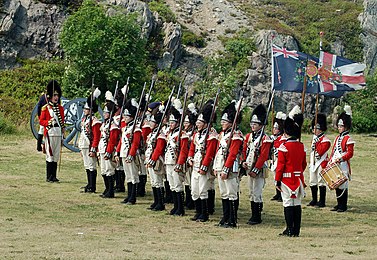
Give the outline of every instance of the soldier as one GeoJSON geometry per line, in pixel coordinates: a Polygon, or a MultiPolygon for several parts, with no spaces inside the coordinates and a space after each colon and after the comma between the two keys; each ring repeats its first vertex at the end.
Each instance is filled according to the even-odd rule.
{"type": "MultiPolygon", "coordinates": [[[[195,206],[192,199],[191,189],[191,185],[192,167],[188,165],[187,161],[188,153],[180,152],[179,157],[177,162],[177,166],[175,170],[184,174],[185,196],[185,206],[189,209],[194,209],[195,206]]],[[[189,148],[192,141],[195,129],[195,125],[198,115],[198,113],[194,105],[196,104],[190,103],[187,108],[185,115],[183,126],[184,128],[182,135],[182,139],[188,138],[187,148],[189,148]]]]}
{"type": "MultiPolygon", "coordinates": [[[[346,105],[343,112],[339,115],[337,120],[337,124],[339,135],[335,139],[333,146],[332,151],[330,158],[330,163],[337,163],[349,181],[351,180],[351,175],[350,160],[353,156],[355,142],[349,134],[351,128],[352,122],[351,116],[352,116],[351,106],[346,105]]],[[[336,189],[337,201],[337,205],[330,211],[344,212],[347,210],[348,192],[348,181],[343,183],[340,187],[336,189]]]]}
{"type": "Polygon", "coordinates": [[[163,115],[164,105],[158,105],[160,106],[152,110],[151,116],[149,121],[149,125],[151,129],[151,132],[148,136],[146,142],[145,163],[147,167],[147,170],[150,176],[152,189],[154,198],[154,202],[150,206],[148,209],[155,211],[161,211],[165,210],[164,199],[164,193],[163,189],[164,185],[163,181],[164,169],[162,166],[163,163],[161,157],[155,158],[155,160],[152,159],[151,156],[154,150],[157,145],[156,142],[162,142],[162,140],[157,140],[159,128],[158,127],[161,122],[163,115]]]}
{"type": "MultiPolygon", "coordinates": [[[[47,93],[45,93],[40,96],[37,106],[37,109],[38,119],[40,119],[42,108],[44,106],[48,103],[48,100],[47,93]]],[[[43,148],[44,126],[40,125],[38,133],[37,142],[37,151],[41,152],[41,151],[45,150],[43,148]]],[[[60,103],[60,102],[61,101],[57,102],[60,103]]]]}
{"type": "Polygon", "coordinates": [[[259,105],[253,110],[250,121],[251,130],[252,132],[247,134],[243,146],[243,158],[244,162],[241,164],[248,174],[249,198],[251,205],[252,216],[246,224],[253,225],[262,223],[261,214],[263,207],[262,193],[264,188],[267,171],[266,161],[268,160],[270,148],[272,142],[268,135],[264,131],[264,125],[266,122],[267,112],[265,106],[259,105]]]}
{"type": "Polygon", "coordinates": [[[192,194],[192,198],[195,204],[196,212],[195,216],[192,219],[193,221],[204,222],[208,221],[209,214],[207,200],[208,200],[209,180],[211,173],[211,165],[216,152],[217,144],[217,131],[212,127],[208,129],[208,124],[212,125],[211,119],[211,115],[214,104],[215,105],[213,100],[209,100],[203,107],[202,111],[200,113],[196,122],[197,131],[194,135],[193,140],[190,146],[188,161],[190,166],[193,167],[191,182],[192,194]]]}
{"type": "Polygon", "coordinates": [[[121,202],[128,205],[132,205],[136,203],[137,186],[139,182],[139,174],[138,169],[135,162],[135,158],[137,154],[141,138],[141,130],[137,123],[135,119],[137,111],[138,105],[135,99],[131,99],[126,102],[123,114],[123,119],[121,123],[121,139],[117,147],[117,155],[115,159],[118,163],[121,157],[126,177],[128,196],[121,202]]]}
{"type": "Polygon", "coordinates": [[[86,171],[88,184],[84,188],[84,192],[89,192],[94,193],[96,190],[97,166],[97,151],[100,138],[100,128],[102,124],[94,115],[98,110],[98,106],[96,102],[101,93],[98,88],[88,97],[84,107],[84,115],[81,121],[81,130],[78,147],[79,147],[84,163],[84,167],[86,171]]]}
{"type": "MultiPolygon", "coordinates": [[[[278,158],[278,149],[285,139],[283,135],[284,131],[283,129],[285,118],[286,120],[286,114],[282,112],[278,111],[274,119],[273,131],[273,135],[271,135],[271,139],[273,140],[271,159],[271,163],[270,168],[274,175],[275,177],[275,172],[277,164],[278,158]]],[[[275,200],[279,202],[283,202],[282,201],[280,190],[276,189],[276,193],[271,199],[271,200],[275,200]]]]}
{"type": "Polygon", "coordinates": [[[103,111],[104,118],[104,122],[101,127],[101,135],[98,150],[100,157],[101,174],[104,180],[105,188],[103,192],[100,196],[104,198],[114,198],[114,177],[116,164],[113,160],[113,156],[115,152],[115,149],[119,139],[120,129],[118,125],[114,120],[114,117],[111,118],[111,116],[116,116],[121,112],[117,108],[115,104],[113,96],[111,92],[107,91],[105,95],[106,101],[105,107],[103,111]]]}
{"type": "Polygon", "coordinates": [[[61,147],[65,129],[64,120],[64,111],[63,107],[59,103],[61,95],[61,90],[60,86],[56,80],[53,80],[48,83],[47,88],[47,93],[48,103],[42,107],[41,112],[40,121],[40,125],[44,127],[44,131],[46,155],[46,181],[51,182],[59,182],[56,175],[57,173],[57,163],[60,159],[61,147]]]}
{"type": "Polygon", "coordinates": [[[213,169],[217,177],[222,201],[223,215],[218,225],[221,227],[237,227],[237,212],[238,205],[237,205],[239,185],[238,171],[239,165],[239,158],[242,151],[243,135],[237,126],[232,134],[232,126],[235,121],[236,126],[240,124],[242,119],[241,114],[236,118],[237,109],[240,104],[233,101],[224,110],[222,115],[221,122],[222,131],[220,133],[218,139],[218,147],[214,162],[213,169]],[[228,144],[230,141],[229,147],[228,149],[228,144]]]}
{"type": "Polygon", "coordinates": [[[303,116],[299,107],[295,106],[289,114],[284,123],[284,133],[286,140],[281,145],[278,150],[278,161],[275,178],[276,184],[276,188],[280,190],[283,200],[284,212],[287,228],[279,235],[288,236],[299,236],[301,223],[301,200],[304,195],[304,188],[306,187],[303,173],[306,167],[306,155],[304,145],[299,140],[301,136],[301,129],[303,122],[303,116]]]}
{"type": "Polygon", "coordinates": [[[309,169],[310,175],[310,179],[309,183],[312,195],[312,199],[307,206],[325,207],[326,195],[326,185],[324,181],[320,176],[320,172],[327,166],[328,156],[327,152],[332,145],[328,137],[324,134],[327,129],[327,124],[326,115],[322,114],[317,114],[317,119],[314,117],[311,123],[313,134],[310,157],[310,165],[309,169]],[[318,186],[320,191],[320,197],[319,202],[317,196],[318,186]]]}

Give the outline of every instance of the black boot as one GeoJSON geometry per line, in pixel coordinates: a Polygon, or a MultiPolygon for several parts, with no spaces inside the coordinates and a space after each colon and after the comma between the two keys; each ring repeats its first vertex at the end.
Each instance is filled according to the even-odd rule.
{"type": "Polygon", "coordinates": [[[171,209],[169,214],[172,215],[174,215],[178,207],[177,194],[175,191],[171,191],[171,193],[173,204],[173,208],[171,209]]]}
{"type": "Polygon", "coordinates": [[[134,184],[132,184],[131,189],[131,193],[127,203],[125,204],[130,205],[134,205],[136,202],[137,186],[138,184],[136,183],[134,184]]]}
{"type": "Polygon", "coordinates": [[[263,203],[251,202],[252,215],[247,224],[252,225],[260,224],[262,222],[261,218],[261,214],[262,204],[263,203]]]}
{"type": "Polygon", "coordinates": [[[171,203],[173,202],[172,198],[172,194],[170,188],[169,182],[167,181],[164,182],[165,190],[165,203],[171,203]]]}
{"type": "Polygon", "coordinates": [[[185,205],[187,208],[187,209],[191,210],[195,208],[195,207],[194,203],[192,199],[191,190],[189,185],[186,185],[185,188],[186,199],[185,200],[185,205]]]}
{"type": "Polygon", "coordinates": [[[208,208],[208,199],[201,199],[201,214],[197,219],[196,221],[199,222],[204,222],[208,221],[209,217],[208,208]]]}
{"type": "Polygon", "coordinates": [[[237,200],[234,201],[235,207],[235,217],[237,223],[238,221],[238,216],[239,202],[239,193],[237,193],[237,200]]]}
{"type": "Polygon", "coordinates": [[[158,203],[157,204],[152,210],[153,211],[161,211],[165,210],[164,200],[164,196],[163,189],[161,188],[157,188],[158,203]]]}
{"type": "Polygon", "coordinates": [[[125,192],[125,174],[123,170],[116,170],[115,173],[116,176],[115,181],[115,191],[118,192],[125,192]]]}
{"type": "Polygon", "coordinates": [[[108,189],[106,193],[101,197],[105,198],[114,198],[114,176],[106,176],[108,180],[108,189]]]}
{"type": "Polygon", "coordinates": [[[104,175],[102,175],[104,182],[105,186],[105,190],[103,191],[101,195],[98,196],[102,197],[108,192],[109,188],[109,181],[108,176],[104,175]]]}
{"type": "Polygon", "coordinates": [[[196,208],[196,212],[194,216],[192,216],[194,217],[190,219],[193,221],[196,221],[202,213],[201,200],[200,198],[196,200],[194,200],[195,208],[196,208]]]}
{"type": "Polygon", "coordinates": [[[281,233],[278,235],[285,236],[293,236],[294,215],[294,206],[290,206],[288,207],[284,207],[284,215],[286,223],[286,229],[281,233]]]}
{"type": "Polygon", "coordinates": [[[91,191],[88,191],[94,193],[96,192],[96,184],[97,174],[97,170],[93,170],[93,172],[92,170],[90,175],[91,179],[90,177],[91,182],[90,180],[91,186],[91,191]]]}
{"type": "Polygon", "coordinates": [[[119,170],[115,170],[115,173],[113,177],[115,182],[114,192],[119,192],[119,188],[120,180],[119,170]]]}
{"type": "Polygon", "coordinates": [[[336,190],[335,188],[336,193],[337,205],[333,207],[330,211],[337,211],[341,202],[340,196],[342,192],[342,190],[341,190],[337,188],[336,190]]]}
{"type": "Polygon", "coordinates": [[[127,185],[127,197],[120,203],[128,203],[130,196],[131,198],[132,186],[132,182],[128,182],[127,185]]]}
{"type": "Polygon", "coordinates": [[[320,198],[316,206],[320,208],[324,207],[327,205],[325,204],[326,198],[326,186],[319,186],[320,196],[320,198]]]}
{"type": "Polygon", "coordinates": [[[87,181],[87,185],[84,187],[84,191],[85,193],[90,191],[91,187],[91,171],[88,169],[86,169],[87,181]]]}
{"type": "Polygon", "coordinates": [[[51,174],[50,181],[53,182],[59,182],[59,179],[57,179],[57,162],[52,162],[50,163],[51,165],[51,174]]]}
{"type": "Polygon", "coordinates": [[[235,200],[228,200],[229,210],[229,217],[227,223],[224,225],[227,227],[233,228],[237,227],[236,213],[235,206],[235,200]]]}
{"type": "Polygon", "coordinates": [[[157,189],[156,187],[152,187],[152,190],[154,201],[150,206],[149,208],[146,209],[152,210],[155,208],[158,203],[158,198],[157,189]]]}
{"type": "Polygon", "coordinates": [[[293,225],[293,236],[298,237],[300,233],[301,220],[302,210],[301,212],[301,207],[299,204],[298,206],[294,206],[293,225]]]}
{"type": "Polygon", "coordinates": [[[177,208],[177,209],[174,214],[176,216],[183,216],[185,215],[184,204],[184,192],[182,191],[180,192],[176,192],[177,208]]]}
{"type": "Polygon", "coordinates": [[[219,227],[226,227],[226,223],[230,222],[229,221],[230,214],[229,203],[229,199],[222,199],[222,204],[223,214],[222,218],[218,224],[219,227]]]}
{"type": "Polygon", "coordinates": [[[340,189],[340,194],[344,193],[343,194],[339,199],[339,202],[337,212],[343,212],[347,211],[348,195],[348,188],[343,190],[340,189]]]}
{"type": "Polygon", "coordinates": [[[146,193],[146,188],[145,190],[147,179],[147,175],[139,175],[138,191],[137,196],[140,197],[144,197],[146,193]]]}
{"type": "Polygon", "coordinates": [[[309,206],[316,206],[318,201],[317,197],[318,198],[317,194],[318,192],[318,186],[310,186],[312,195],[312,200],[306,205],[309,206]]]}
{"type": "Polygon", "coordinates": [[[37,141],[37,151],[41,152],[43,150],[42,148],[43,134],[38,134],[37,141]]]}
{"type": "Polygon", "coordinates": [[[52,182],[52,173],[53,167],[52,162],[50,162],[46,161],[46,182],[52,182]]]}
{"type": "Polygon", "coordinates": [[[276,193],[271,199],[273,202],[275,200],[279,202],[282,202],[282,199],[280,190],[276,189],[276,193]]]}
{"type": "Polygon", "coordinates": [[[213,215],[215,211],[215,190],[208,190],[208,199],[207,203],[208,207],[208,213],[211,215],[213,215]]]}

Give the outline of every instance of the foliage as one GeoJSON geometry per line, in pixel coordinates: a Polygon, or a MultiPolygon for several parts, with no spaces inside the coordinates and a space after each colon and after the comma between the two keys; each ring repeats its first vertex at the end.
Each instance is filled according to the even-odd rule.
{"type": "Polygon", "coordinates": [[[135,15],[126,15],[119,13],[112,16],[107,15],[104,7],[98,4],[93,0],[85,0],[79,10],[69,17],[64,23],[60,37],[61,44],[65,52],[66,58],[69,63],[67,67],[63,82],[67,92],[71,95],[80,96],[86,95],[87,89],[91,87],[93,77],[94,79],[94,84],[104,91],[114,89],[117,81],[124,84],[129,76],[131,82],[141,82],[145,79],[146,50],[145,52],[146,41],[143,37],[141,31],[141,26],[137,23],[135,15]]]}
{"type": "Polygon", "coordinates": [[[377,132],[377,71],[374,76],[367,79],[367,87],[361,90],[351,93],[346,96],[345,101],[347,103],[351,106],[352,110],[352,125],[353,131],[361,133],[377,132]]]}
{"type": "MultiPolygon", "coordinates": [[[[29,119],[30,113],[33,107],[38,101],[39,96],[44,92],[48,82],[52,79],[55,79],[59,82],[61,82],[63,75],[65,63],[61,61],[24,60],[20,61],[23,67],[16,68],[11,70],[4,70],[0,71],[0,111],[4,113],[9,120],[18,125],[24,123],[29,119]]],[[[66,94],[63,87],[63,95],[66,94]]]]}
{"type": "MultiPolygon", "coordinates": [[[[360,23],[357,22],[358,16],[362,11],[363,7],[360,1],[352,1],[336,0],[332,1],[314,0],[316,1],[306,0],[299,1],[291,0],[264,0],[262,1],[242,1],[243,7],[250,16],[257,20],[255,27],[258,29],[273,29],[282,34],[292,35],[300,42],[300,46],[303,52],[318,56],[319,52],[319,32],[324,31],[323,44],[324,49],[331,52],[331,44],[337,41],[341,42],[345,48],[344,56],[350,59],[358,61],[362,61],[362,44],[359,36],[361,32],[360,23]]],[[[242,2],[237,0],[232,0],[235,2],[242,2]]]]}
{"type": "Polygon", "coordinates": [[[17,131],[16,130],[15,126],[9,119],[5,118],[4,113],[1,113],[0,111],[0,134],[13,134],[17,131]]]}
{"type": "Polygon", "coordinates": [[[204,38],[204,37],[196,35],[196,34],[192,32],[187,29],[183,29],[182,36],[182,44],[186,45],[187,46],[192,46],[198,48],[202,48],[206,46],[206,44],[204,38]]]}
{"type": "Polygon", "coordinates": [[[149,7],[152,12],[157,12],[164,22],[171,22],[176,23],[177,21],[175,15],[166,4],[165,1],[161,0],[155,0],[150,2],[149,3],[149,7]]]}

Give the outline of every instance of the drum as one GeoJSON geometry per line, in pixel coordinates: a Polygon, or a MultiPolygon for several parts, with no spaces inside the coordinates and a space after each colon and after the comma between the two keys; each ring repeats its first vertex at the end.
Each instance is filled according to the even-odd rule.
{"type": "Polygon", "coordinates": [[[330,164],[324,169],[320,172],[320,174],[322,178],[326,183],[331,190],[333,190],[337,188],[347,181],[348,180],[345,174],[343,173],[338,164],[334,163],[335,164],[330,164]]]}

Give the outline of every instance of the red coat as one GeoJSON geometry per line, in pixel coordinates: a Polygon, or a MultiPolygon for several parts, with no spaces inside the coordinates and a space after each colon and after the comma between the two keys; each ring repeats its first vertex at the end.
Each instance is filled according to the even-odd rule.
{"type": "MultiPolygon", "coordinates": [[[[316,155],[317,155],[320,157],[321,157],[330,149],[331,145],[331,143],[329,139],[323,134],[315,144],[314,147],[316,155]]],[[[324,169],[326,166],[328,162],[328,158],[323,161],[322,160],[321,167],[324,169]]]]}
{"type": "MultiPolygon", "coordinates": [[[[237,130],[235,130],[233,134],[232,139],[230,142],[229,150],[226,158],[224,158],[225,161],[223,166],[227,169],[232,169],[235,161],[236,161],[238,155],[242,152],[241,148],[243,143],[243,136],[241,131],[237,130]]],[[[228,142],[230,134],[228,134],[229,132],[225,135],[228,138],[225,140],[221,140],[224,138],[224,131],[221,131],[219,135],[219,139],[217,149],[222,149],[221,144],[225,145],[225,143],[223,142],[228,142]]]]}
{"type": "Polygon", "coordinates": [[[330,158],[330,162],[331,161],[334,155],[336,149],[342,154],[341,159],[342,157],[342,160],[347,162],[349,170],[349,172],[351,175],[350,160],[353,156],[354,150],[354,145],[355,143],[353,139],[352,139],[347,131],[337,136],[334,142],[330,158]]]}
{"type": "Polygon", "coordinates": [[[101,131],[100,133],[101,122],[98,120],[97,120],[92,123],[92,137],[93,137],[91,141],[90,148],[90,149],[93,148],[96,152],[97,150],[100,139],[100,137],[101,131]]]}
{"type": "MultiPolygon", "coordinates": [[[[128,154],[130,156],[135,156],[139,147],[142,136],[142,134],[141,129],[136,126],[134,131],[131,145],[129,149],[128,154]]],[[[121,128],[120,133],[121,131],[122,135],[117,145],[116,152],[119,153],[122,145],[124,132],[127,125],[123,120],[121,123],[121,128]]],[[[129,140],[131,136],[130,133],[127,133],[126,138],[129,140]]]]}
{"type": "MultiPolygon", "coordinates": [[[[204,152],[204,157],[203,157],[201,162],[200,169],[204,171],[207,171],[216,154],[217,142],[217,131],[212,128],[210,133],[206,141],[206,149],[204,152]]],[[[203,133],[196,132],[193,137],[193,141],[191,143],[189,152],[188,156],[191,157],[195,156],[195,152],[199,152],[201,151],[196,151],[196,141],[200,135],[201,135],[205,134],[203,133]]]]}
{"type": "Polygon", "coordinates": [[[142,130],[142,136],[144,143],[145,144],[146,144],[148,135],[152,132],[152,130],[150,126],[148,125],[150,124],[146,124],[144,123],[141,130],[142,130]]]}
{"type": "Polygon", "coordinates": [[[188,156],[189,148],[189,136],[185,135],[181,135],[180,143],[180,147],[179,156],[177,162],[178,165],[184,165],[186,162],[188,156]]]}
{"type": "Polygon", "coordinates": [[[283,183],[289,187],[294,192],[300,185],[300,180],[304,186],[304,177],[303,173],[307,165],[306,159],[306,155],[303,144],[297,140],[288,139],[279,147],[278,152],[278,162],[276,170],[275,180],[283,183]]]}
{"type": "Polygon", "coordinates": [[[113,122],[111,125],[110,131],[110,135],[107,142],[106,152],[110,154],[112,154],[117,146],[117,145],[119,141],[120,130],[113,122]]]}
{"type": "Polygon", "coordinates": [[[164,133],[160,133],[158,137],[157,138],[156,145],[154,150],[152,154],[150,159],[153,161],[152,164],[156,162],[157,161],[159,157],[163,155],[166,147],[166,136],[164,133]]]}
{"type": "MultiPolygon", "coordinates": [[[[262,169],[265,162],[268,160],[271,146],[271,141],[268,136],[265,133],[262,139],[261,146],[261,147],[259,151],[259,155],[255,163],[254,167],[258,169],[262,169]]],[[[248,152],[249,142],[253,142],[252,141],[251,133],[248,133],[246,136],[243,147],[242,156],[242,161],[246,161],[248,154],[248,152]]]]}
{"type": "MultiPolygon", "coordinates": [[[[52,118],[49,111],[52,107],[50,104],[47,104],[41,108],[41,114],[39,118],[40,125],[44,126],[44,136],[46,136],[48,131],[49,123],[49,122],[52,118]]],[[[62,119],[63,125],[60,127],[64,128],[64,108],[59,104],[58,103],[59,112],[62,119]]]]}

